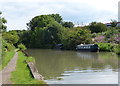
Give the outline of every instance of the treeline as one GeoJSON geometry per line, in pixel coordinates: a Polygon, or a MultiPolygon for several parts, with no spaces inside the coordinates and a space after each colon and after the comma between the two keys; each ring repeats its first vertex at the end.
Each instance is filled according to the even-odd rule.
{"type": "Polygon", "coordinates": [[[71,22],[64,22],[62,18],[59,14],[52,14],[50,15],[42,15],[34,17],[28,24],[27,22],[28,30],[26,31],[22,31],[20,37],[22,39],[20,39],[23,44],[24,44],[29,48],[55,48],[53,47],[57,44],[63,44],[66,50],[67,49],[75,49],[75,47],[77,44],[86,43],[91,43],[91,34],[90,30],[89,30],[86,28],[74,27],[74,24],[71,22]]]}
{"type": "MultiPolygon", "coordinates": [[[[8,40],[10,37],[10,36],[8,33],[10,32],[6,32],[7,25],[6,27],[5,23],[7,23],[7,20],[3,17],[2,16],[2,12],[0,12],[0,41],[1,43],[0,44],[3,46],[0,46],[1,48],[0,47],[0,52],[2,52],[2,56],[4,56],[6,51],[10,51],[10,50],[14,49],[14,47],[11,42],[12,42],[12,39],[8,40]],[[3,38],[5,37],[3,36],[9,36],[7,37],[3,38]]],[[[13,34],[13,36],[14,36],[14,35],[13,34]]]]}
{"type": "Polygon", "coordinates": [[[117,22],[118,21],[112,20],[111,23],[111,27],[107,27],[105,24],[98,22],[93,22],[86,26],[81,26],[75,27],[73,23],[74,22],[67,22],[63,21],[62,17],[58,14],[50,14],[48,15],[40,15],[33,18],[26,24],[27,26],[27,30],[15,30],[7,32],[6,33],[4,29],[3,36],[3,38],[9,43],[10,43],[16,47],[20,44],[22,43],[23,44],[28,48],[38,48],[45,49],[54,48],[56,44],[62,44],[64,45],[64,49],[74,50],[76,46],[76,45],[81,44],[86,44],[97,43],[100,45],[102,51],[103,50],[112,51],[108,48],[104,49],[102,49],[101,45],[103,45],[98,43],[103,43],[105,43],[105,47],[109,47],[109,44],[113,44],[113,46],[116,45],[112,49],[113,52],[115,50],[114,48],[119,45],[120,39],[119,35],[120,30],[117,26],[116,28],[117,22]]]}

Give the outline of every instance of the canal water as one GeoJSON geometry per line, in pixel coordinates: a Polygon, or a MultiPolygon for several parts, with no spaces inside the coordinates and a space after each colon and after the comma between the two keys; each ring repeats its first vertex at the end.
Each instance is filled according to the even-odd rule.
{"type": "Polygon", "coordinates": [[[36,62],[36,65],[39,72],[41,74],[44,76],[45,80],[48,84],[118,84],[118,57],[116,54],[108,52],[102,52],[98,53],[92,52],[86,52],[68,51],[51,50],[49,49],[30,49],[26,51],[35,58],[36,62]]]}

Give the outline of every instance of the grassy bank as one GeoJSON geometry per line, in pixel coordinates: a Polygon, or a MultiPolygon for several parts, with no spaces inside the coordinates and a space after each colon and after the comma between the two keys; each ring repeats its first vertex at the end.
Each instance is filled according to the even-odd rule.
{"type": "MultiPolygon", "coordinates": [[[[12,72],[12,76],[11,79],[14,84],[47,84],[43,81],[35,80],[32,76],[30,72],[30,70],[27,65],[26,60],[30,57],[26,57],[23,53],[19,51],[18,54],[18,59],[16,69],[16,71],[12,72]]],[[[30,60],[31,62],[31,59],[30,60]]]]}
{"type": "Polygon", "coordinates": [[[14,50],[15,49],[8,51],[6,51],[4,56],[2,58],[2,64],[0,66],[0,70],[2,70],[9,62],[13,57],[15,53],[14,50]]]}

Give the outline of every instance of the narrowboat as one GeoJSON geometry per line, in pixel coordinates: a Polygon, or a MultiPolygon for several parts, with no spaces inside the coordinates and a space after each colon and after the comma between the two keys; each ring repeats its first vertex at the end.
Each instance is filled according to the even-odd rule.
{"type": "Polygon", "coordinates": [[[77,51],[85,51],[96,52],[100,49],[99,48],[97,44],[86,44],[84,45],[77,45],[76,48],[77,51]]]}

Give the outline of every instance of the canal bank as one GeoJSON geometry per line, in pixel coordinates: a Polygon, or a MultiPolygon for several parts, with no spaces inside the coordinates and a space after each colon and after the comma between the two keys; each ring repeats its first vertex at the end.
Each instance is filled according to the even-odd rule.
{"type": "Polygon", "coordinates": [[[11,76],[11,72],[15,71],[17,59],[18,59],[18,54],[15,50],[15,55],[13,57],[3,69],[4,70],[0,71],[0,77],[1,75],[0,80],[0,84],[12,84],[11,79],[10,81],[11,76]]]}
{"type": "Polygon", "coordinates": [[[15,84],[46,84],[43,80],[43,79],[40,80],[39,78],[39,80],[34,77],[33,78],[33,73],[31,67],[32,66],[28,66],[29,62],[33,62],[34,61],[33,57],[29,57],[25,56],[25,54],[23,52],[19,51],[18,54],[18,58],[16,66],[16,70],[12,72],[11,79],[11,81],[15,84]]]}

